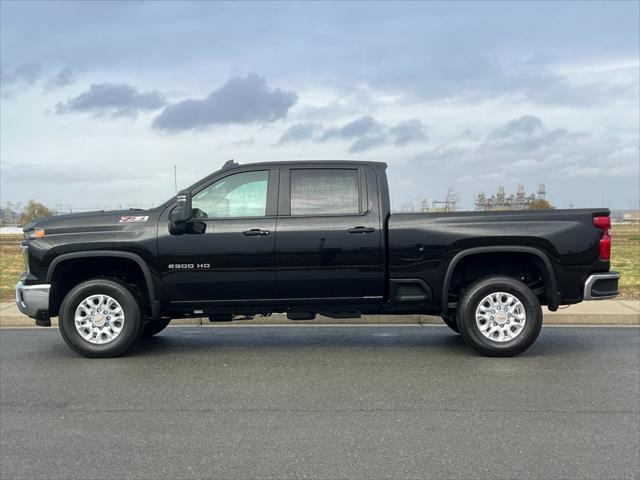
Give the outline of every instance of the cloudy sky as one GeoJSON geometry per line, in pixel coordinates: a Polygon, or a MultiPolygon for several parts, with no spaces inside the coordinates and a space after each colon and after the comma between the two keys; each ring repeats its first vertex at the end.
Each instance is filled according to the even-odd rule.
{"type": "Polygon", "coordinates": [[[500,184],[510,193],[521,183],[531,192],[545,182],[551,200],[557,207],[584,206],[635,207],[639,198],[640,63],[639,2],[626,2],[294,3],[122,2],[0,2],[1,115],[0,123],[1,202],[36,199],[52,206],[83,208],[157,204],[174,194],[173,165],[177,166],[179,188],[186,186],[233,158],[242,163],[272,160],[315,159],[377,160],[387,162],[395,209],[416,198],[443,199],[449,186],[456,187],[463,208],[472,208],[476,192],[494,193],[500,184]]]}

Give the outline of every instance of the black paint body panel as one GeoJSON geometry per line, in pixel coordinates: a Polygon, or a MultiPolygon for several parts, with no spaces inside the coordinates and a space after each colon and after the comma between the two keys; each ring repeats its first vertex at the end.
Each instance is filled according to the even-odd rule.
{"type": "Polygon", "coordinates": [[[197,219],[207,227],[203,234],[171,235],[167,216],[175,204],[175,197],[158,208],[142,211],[95,212],[45,218],[28,227],[45,229],[46,237],[29,241],[30,274],[23,276],[24,283],[43,283],[52,277],[52,262],[63,255],[91,252],[129,252],[144,265],[161,312],[176,316],[202,309],[208,312],[255,313],[294,310],[304,311],[355,310],[365,313],[437,313],[442,312],[444,280],[455,256],[479,247],[536,249],[550,266],[560,303],[574,303],[582,300],[582,287],[589,273],[609,271],[609,262],[599,260],[598,245],[602,232],[593,226],[593,215],[609,213],[607,209],[390,214],[385,164],[373,162],[288,162],[235,166],[216,172],[191,187],[194,193],[229,174],[253,170],[270,170],[266,216],[246,218],[197,219]],[[290,168],[357,168],[360,182],[360,213],[346,215],[290,216],[290,168]],[[410,285],[408,292],[424,290],[425,294],[420,302],[396,302],[395,292],[404,285],[410,285]],[[148,216],[144,222],[121,223],[121,218],[128,215],[148,216]],[[268,233],[261,235],[245,235],[254,228],[268,233]],[[366,233],[352,232],[355,227],[365,227],[366,233]]]}
{"type": "MultiPolygon", "coordinates": [[[[329,299],[342,297],[356,299],[364,303],[380,303],[383,297],[385,284],[384,269],[383,229],[381,224],[379,207],[376,202],[369,202],[369,198],[377,199],[377,185],[375,173],[371,168],[364,166],[359,167],[361,196],[361,213],[348,215],[293,216],[279,214],[283,210],[288,214],[289,182],[289,165],[282,166],[280,180],[280,206],[276,232],[276,275],[280,297],[294,299],[312,299],[323,304],[329,299]],[[349,233],[356,227],[363,227],[374,230],[367,233],[349,233]]],[[[338,166],[327,164],[327,168],[338,166]]]]}
{"type": "Polygon", "coordinates": [[[451,261],[457,253],[476,247],[523,247],[536,249],[550,260],[558,290],[562,295],[562,302],[572,302],[581,300],[584,281],[590,273],[609,270],[609,262],[599,261],[599,241],[603,233],[592,225],[594,214],[608,214],[608,210],[579,209],[575,210],[459,212],[412,214],[394,214],[389,219],[390,278],[420,278],[432,287],[437,298],[441,298],[443,279],[451,261]]]}

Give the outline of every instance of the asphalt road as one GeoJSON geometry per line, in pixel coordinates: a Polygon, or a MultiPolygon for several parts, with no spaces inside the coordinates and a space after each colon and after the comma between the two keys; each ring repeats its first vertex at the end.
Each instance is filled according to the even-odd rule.
{"type": "Polygon", "coordinates": [[[63,479],[85,478],[408,478],[638,478],[640,467],[640,328],[545,328],[534,348],[514,359],[492,359],[476,355],[445,327],[230,327],[170,328],[123,359],[87,360],[70,352],[55,329],[0,330],[0,479],[32,478],[63,479]]]}

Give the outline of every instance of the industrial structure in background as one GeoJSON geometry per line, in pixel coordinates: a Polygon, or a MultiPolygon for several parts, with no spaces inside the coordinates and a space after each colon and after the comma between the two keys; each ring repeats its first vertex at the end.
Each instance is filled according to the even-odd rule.
{"type": "Polygon", "coordinates": [[[416,199],[405,201],[401,206],[399,212],[406,213],[446,212],[455,212],[458,201],[458,195],[454,187],[448,187],[446,196],[444,200],[433,200],[430,207],[428,199],[421,197],[416,199]]]}
{"type": "Polygon", "coordinates": [[[483,191],[477,195],[475,202],[476,210],[520,210],[541,208],[541,205],[548,205],[546,198],[546,190],[544,184],[539,184],[537,194],[532,194],[526,195],[524,185],[519,185],[515,194],[506,196],[504,186],[499,186],[496,194],[488,198],[483,191]]]}
{"type": "Polygon", "coordinates": [[[640,211],[629,211],[627,212],[621,212],[621,216],[620,221],[623,223],[640,223],[640,211]]]}
{"type": "MultiPolygon", "coordinates": [[[[479,193],[476,197],[475,204],[475,210],[516,210],[539,209],[550,209],[554,208],[546,199],[546,189],[544,184],[539,184],[537,193],[527,195],[523,185],[519,185],[515,194],[507,195],[503,186],[499,186],[496,194],[488,198],[484,192],[479,193]]],[[[445,200],[434,200],[430,203],[425,197],[421,197],[406,201],[401,205],[398,211],[407,213],[414,212],[422,213],[431,212],[452,212],[457,210],[458,199],[458,195],[454,187],[448,187],[445,200]]]]}

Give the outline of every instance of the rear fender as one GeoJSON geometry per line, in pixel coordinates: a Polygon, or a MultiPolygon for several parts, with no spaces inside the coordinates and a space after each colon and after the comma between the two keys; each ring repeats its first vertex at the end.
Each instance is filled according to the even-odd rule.
{"type": "Polygon", "coordinates": [[[464,250],[456,254],[448,265],[444,279],[441,300],[441,312],[443,315],[448,313],[448,300],[451,280],[456,267],[463,258],[473,255],[478,255],[490,253],[524,253],[533,255],[540,259],[544,267],[543,273],[545,284],[545,294],[549,310],[555,310],[559,307],[560,296],[557,292],[557,281],[553,267],[549,258],[544,252],[536,248],[523,246],[488,246],[486,247],[477,247],[464,250]]]}

